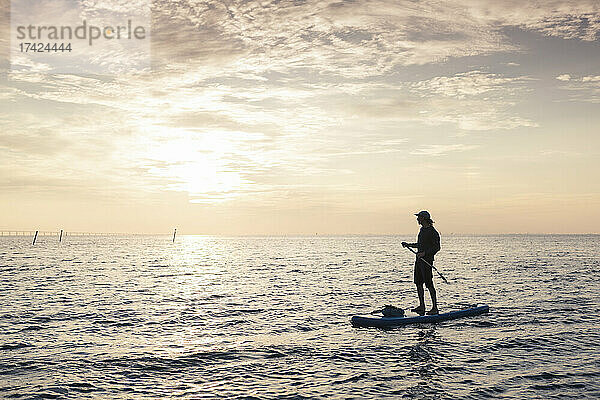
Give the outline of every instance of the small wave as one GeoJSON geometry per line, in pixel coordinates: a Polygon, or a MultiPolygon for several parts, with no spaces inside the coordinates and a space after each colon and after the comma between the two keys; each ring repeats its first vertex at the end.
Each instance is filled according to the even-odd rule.
{"type": "Polygon", "coordinates": [[[264,309],[260,309],[260,308],[258,309],[241,309],[233,310],[231,311],[237,312],[241,314],[251,314],[260,313],[264,311],[264,309]]]}
{"type": "Polygon", "coordinates": [[[107,359],[95,362],[100,368],[122,368],[123,373],[130,374],[134,371],[157,372],[163,372],[178,371],[185,368],[205,368],[207,363],[220,364],[227,361],[235,361],[284,358],[290,354],[284,350],[280,349],[266,348],[268,349],[242,350],[211,350],[192,353],[176,357],[143,356],[139,357],[128,357],[107,359]]]}
{"type": "Polygon", "coordinates": [[[204,300],[214,300],[224,298],[229,296],[226,294],[212,294],[203,299],[204,300]]]}
{"type": "Polygon", "coordinates": [[[29,322],[33,323],[42,324],[53,322],[57,322],[72,321],[82,319],[92,319],[98,315],[94,313],[76,313],[60,312],[49,316],[31,316],[29,322]]]}
{"type": "Polygon", "coordinates": [[[20,332],[37,331],[45,329],[47,329],[46,327],[38,325],[31,325],[33,326],[28,326],[24,328],[21,329],[20,332]]]}
{"type": "Polygon", "coordinates": [[[62,398],[69,393],[69,389],[62,387],[56,386],[58,387],[49,387],[43,388],[37,391],[35,398],[46,399],[58,399],[62,398]]]}
{"type": "Polygon", "coordinates": [[[461,366],[454,366],[446,365],[448,366],[443,366],[438,368],[437,371],[440,372],[448,372],[452,373],[461,372],[467,371],[467,369],[461,366]]]}
{"type": "MultiPolygon", "coordinates": [[[[18,362],[13,362],[5,364],[0,362],[0,375],[12,375],[15,371],[26,370],[33,370],[39,367],[39,363],[32,361],[16,361],[18,362]]],[[[52,363],[45,362],[50,366],[52,363]]]]}
{"type": "Polygon", "coordinates": [[[496,325],[492,322],[483,320],[473,320],[471,321],[465,322],[465,325],[473,327],[483,327],[481,328],[489,327],[493,327],[496,325]]]}
{"type": "Polygon", "coordinates": [[[97,320],[93,322],[104,326],[115,327],[126,327],[133,326],[137,325],[133,322],[127,321],[106,320],[105,320],[97,320]]]}
{"type": "Polygon", "coordinates": [[[584,384],[575,382],[577,383],[561,383],[539,384],[533,385],[532,384],[531,389],[538,390],[552,390],[575,389],[579,389],[587,387],[588,386],[584,384]]]}
{"type": "Polygon", "coordinates": [[[227,321],[219,324],[218,326],[220,329],[230,327],[246,324],[250,321],[248,321],[243,319],[237,319],[235,320],[227,321]]]}
{"type": "Polygon", "coordinates": [[[542,372],[544,373],[531,375],[524,376],[524,378],[534,380],[543,380],[558,379],[566,377],[567,376],[555,373],[547,372],[542,372]]]}
{"type": "Polygon", "coordinates": [[[429,361],[433,358],[432,357],[429,352],[425,350],[422,346],[418,345],[414,346],[413,346],[409,352],[409,358],[413,361],[429,361]]]}
{"type": "Polygon", "coordinates": [[[270,359],[275,358],[279,358],[287,356],[287,354],[281,351],[273,349],[266,351],[265,358],[270,359]]]}
{"type": "Polygon", "coordinates": [[[261,313],[265,311],[264,309],[231,309],[227,310],[221,310],[208,312],[210,316],[216,318],[229,317],[242,316],[248,314],[256,314],[261,313]]]}
{"type": "Polygon", "coordinates": [[[338,361],[355,363],[358,362],[367,362],[367,358],[363,355],[357,352],[353,351],[354,352],[344,351],[343,353],[337,354],[332,355],[326,358],[332,361],[338,361]]]}
{"type": "Polygon", "coordinates": [[[0,345],[0,350],[14,350],[28,347],[32,347],[33,346],[27,343],[20,342],[18,343],[10,343],[2,345],[0,345]]]}
{"type": "Polygon", "coordinates": [[[470,399],[474,399],[478,400],[482,398],[498,398],[499,395],[507,390],[507,388],[496,385],[488,388],[476,388],[468,398],[470,399]]]}
{"type": "Polygon", "coordinates": [[[305,325],[300,325],[296,327],[297,330],[303,332],[308,332],[312,331],[320,329],[319,328],[311,326],[305,325]]]}
{"type": "Polygon", "coordinates": [[[552,339],[540,337],[530,337],[528,338],[515,338],[505,339],[498,342],[492,345],[490,350],[503,349],[512,349],[516,348],[529,349],[548,349],[561,342],[556,339],[552,339]]]}
{"type": "Polygon", "coordinates": [[[157,278],[162,278],[175,277],[190,276],[195,274],[191,272],[187,272],[189,273],[178,273],[168,274],[156,275],[157,278]]]}
{"type": "Polygon", "coordinates": [[[475,359],[471,359],[465,360],[465,363],[471,364],[483,362],[486,361],[482,358],[477,358],[475,359]]]}
{"type": "Polygon", "coordinates": [[[584,372],[568,373],[567,376],[572,377],[600,377],[600,371],[594,371],[592,372],[584,372]]]}
{"type": "Polygon", "coordinates": [[[141,325],[145,323],[146,321],[142,319],[138,318],[131,319],[130,317],[125,320],[105,319],[95,319],[93,323],[105,326],[116,327],[123,327],[141,325]]]}
{"type": "Polygon", "coordinates": [[[360,380],[369,376],[369,374],[365,372],[340,380],[335,380],[331,383],[336,384],[342,384],[347,383],[356,382],[360,380]]]}
{"type": "Polygon", "coordinates": [[[233,350],[229,351],[213,351],[199,352],[180,357],[170,358],[166,357],[146,356],[134,358],[130,357],[126,357],[115,359],[107,359],[100,362],[101,364],[108,365],[113,368],[116,367],[121,367],[127,370],[158,371],[167,371],[190,367],[212,361],[215,362],[221,362],[225,360],[236,360],[240,359],[240,355],[238,351],[233,350]]]}
{"type": "Polygon", "coordinates": [[[97,390],[97,387],[87,382],[73,382],[66,385],[68,386],[71,390],[82,393],[89,393],[97,390]]]}

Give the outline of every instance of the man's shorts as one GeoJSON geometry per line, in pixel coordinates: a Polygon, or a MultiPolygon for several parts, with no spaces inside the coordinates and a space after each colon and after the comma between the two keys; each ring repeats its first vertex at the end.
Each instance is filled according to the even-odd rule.
{"type": "MultiPolygon", "coordinates": [[[[428,288],[433,286],[432,275],[432,268],[421,260],[417,260],[415,263],[414,274],[414,283],[419,286],[424,284],[428,288]]],[[[433,265],[433,261],[429,263],[433,265]]]]}

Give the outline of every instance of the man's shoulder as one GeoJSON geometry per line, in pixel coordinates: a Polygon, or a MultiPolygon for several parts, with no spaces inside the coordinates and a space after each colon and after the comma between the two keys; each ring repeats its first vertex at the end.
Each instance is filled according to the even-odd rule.
{"type": "Polygon", "coordinates": [[[423,229],[427,229],[430,233],[439,235],[438,231],[437,231],[433,225],[430,225],[430,226],[426,228],[421,228],[423,229]]]}

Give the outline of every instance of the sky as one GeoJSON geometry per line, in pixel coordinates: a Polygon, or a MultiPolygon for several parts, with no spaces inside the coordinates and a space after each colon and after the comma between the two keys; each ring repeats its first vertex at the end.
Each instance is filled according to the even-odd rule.
{"type": "MultiPolygon", "coordinates": [[[[183,234],[257,235],[414,233],[418,229],[413,212],[429,210],[440,233],[600,233],[600,1],[457,0],[452,2],[401,0],[316,0],[274,1],[154,0],[151,9],[151,68],[141,71],[124,68],[107,74],[51,73],[38,64],[19,71],[11,70],[10,1],[0,0],[0,229],[167,233],[176,227],[183,234]]],[[[88,7],[118,8],[130,3],[117,0],[80,1],[88,7]]]]}

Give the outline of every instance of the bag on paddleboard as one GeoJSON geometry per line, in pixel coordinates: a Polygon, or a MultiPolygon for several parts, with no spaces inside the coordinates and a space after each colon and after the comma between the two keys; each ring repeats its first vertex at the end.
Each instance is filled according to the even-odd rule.
{"type": "Polygon", "coordinates": [[[391,305],[386,305],[381,311],[384,317],[404,317],[404,310],[391,305]]]}

